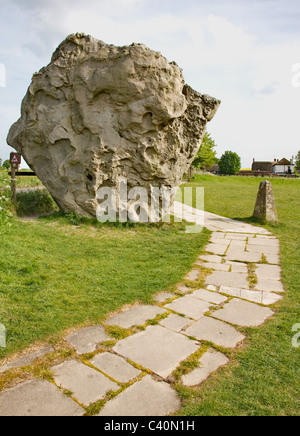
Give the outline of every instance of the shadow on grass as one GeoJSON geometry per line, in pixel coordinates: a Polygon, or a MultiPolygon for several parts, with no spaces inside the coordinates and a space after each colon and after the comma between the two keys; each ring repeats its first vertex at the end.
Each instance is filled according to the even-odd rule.
{"type": "Polygon", "coordinates": [[[96,217],[94,218],[81,217],[74,213],[65,213],[61,211],[56,211],[52,213],[45,215],[41,215],[38,219],[47,222],[59,222],[62,224],[66,224],[76,226],[91,226],[99,228],[104,228],[131,229],[135,229],[146,230],[155,229],[171,231],[177,232],[181,232],[185,231],[188,223],[184,221],[180,223],[174,221],[173,217],[170,218],[170,222],[147,223],[133,222],[129,220],[126,222],[121,222],[117,220],[116,222],[110,222],[102,223],[98,221],[96,217]]]}
{"type": "Polygon", "coordinates": [[[16,200],[17,200],[16,208],[16,212],[19,217],[24,217],[37,216],[43,214],[48,214],[58,210],[58,207],[46,189],[32,189],[32,190],[17,192],[16,200]]]}

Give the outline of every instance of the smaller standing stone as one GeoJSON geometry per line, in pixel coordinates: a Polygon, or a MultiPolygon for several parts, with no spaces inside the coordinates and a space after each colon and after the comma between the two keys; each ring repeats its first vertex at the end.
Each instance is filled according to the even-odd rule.
{"type": "Polygon", "coordinates": [[[271,182],[265,180],[260,184],[258,193],[255,207],[253,216],[266,222],[273,223],[273,224],[278,223],[278,218],[272,186],[271,182]]]}

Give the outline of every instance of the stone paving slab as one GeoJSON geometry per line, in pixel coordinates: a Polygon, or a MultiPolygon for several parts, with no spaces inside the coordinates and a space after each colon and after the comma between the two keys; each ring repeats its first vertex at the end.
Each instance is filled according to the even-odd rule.
{"type": "Polygon", "coordinates": [[[259,234],[263,234],[267,235],[272,234],[263,228],[250,225],[251,224],[244,223],[214,214],[208,212],[204,212],[204,226],[209,230],[213,231],[217,230],[226,232],[231,233],[231,232],[236,233],[259,234]]]}
{"type": "Polygon", "coordinates": [[[201,263],[199,262],[198,264],[203,267],[208,269],[212,269],[216,271],[223,271],[228,272],[230,268],[230,265],[228,264],[219,263],[205,262],[201,263]]]}
{"type": "Polygon", "coordinates": [[[244,250],[246,249],[246,241],[240,240],[231,240],[230,245],[231,249],[233,247],[239,247],[244,250]]]}
{"type": "Polygon", "coordinates": [[[0,373],[2,373],[10,369],[31,365],[35,361],[39,358],[40,358],[54,351],[55,350],[51,347],[45,347],[35,352],[31,353],[30,353],[19,358],[15,360],[5,364],[0,367],[0,373]]]}
{"type": "Polygon", "coordinates": [[[265,279],[258,277],[257,283],[255,286],[255,287],[257,290],[274,292],[282,293],[286,291],[285,290],[281,282],[277,280],[265,279]]]}
{"type": "Polygon", "coordinates": [[[226,234],[223,232],[213,232],[211,236],[213,240],[214,239],[224,239],[226,234]]]}
{"type": "Polygon", "coordinates": [[[263,247],[269,246],[279,248],[279,242],[277,239],[263,238],[254,238],[252,237],[248,239],[248,245],[252,245],[265,246],[263,247]]]}
{"type": "Polygon", "coordinates": [[[200,272],[198,269],[193,269],[193,270],[189,272],[185,278],[185,280],[194,281],[198,279],[200,272]]]}
{"type": "Polygon", "coordinates": [[[199,368],[197,368],[191,372],[183,376],[182,377],[182,381],[183,385],[190,387],[195,386],[200,384],[208,378],[211,374],[217,370],[222,366],[226,365],[229,361],[228,357],[222,353],[219,352],[213,349],[209,349],[199,360],[199,368]]]}
{"type": "Polygon", "coordinates": [[[261,304],[266,305],[271,305],[277,302],[283,298],[276,293],[260,291],[253,290],[249,290],[236,288],[221,286],[220,288],[220,292],[228,295],[241,298],[252,302],[261,304]]]}
{"type": "Polygon", "coordinates": [[[216,263],[221,263],[223,259],[221,256],[217,255],[201,255],[199,258],[199,259],[207,262],[216,263]]]}
{"type": "Polygon", "coordinates": [[[247,245],[247,249],[250,253],[255,252],[262,254],[262,253],[267,254],[279,255],[280,251],[279,247],[275,246],[261,245],[247,245]]]}
{"type": "Polygon", "coordinates": [[[115,398],[109,401],[100,412],[98,416],[164,416],[175,413],[180,407],[180,401],[176,392],[165,382],[156,382],[148,375],[141,380],[128,388],[115,398]]]}
{"type": "Polygon", "coordinates": [[[253,237],[253,234],[242,234],[232,233],[228,233],[225,235],[225,239],[227,240],[231,240],[231,241],[236,240],[245,241],[246,243],[247,238],[252,237],[253,237]]]}
{"type": "Polygon", "coordinates": [[[74,360],[68,360],[59,365],[51,368],[54,375],[55,383],[59,386],[72,392],[72,396],[78,400],[82,404],[86,406],[99,400],[104,398],[108,391],[115,391],[119,389],[119,386],[101,373],[88,366],[74,360]]]}
{"type": "Polygon", "coordinates": [[[178,333],[182,331],[182,330],[190,325],[195,322],[195,321],[189,318],[180,316],[175,314],[170,314],[168,317],[160,321],[159,324],[164,327],[168,328],[178,333]]]}
{"type": "Polygon", "coordinates": [[[205,249],[208,253],[212,253],[218,255],[224,255],[226,251],[229,244],[227,245],[219,244],[215,244],[211,243],[207,245],[205,249]]]}
{"type": "Polygon", "coordinates": [[[224,303],[227,299],[227,297],[223,296],[216,292],[212,292],[208,290],[203,289],[199,289],[195,291],[190,295],[199,298],[210,303],[213,303],[218,305],[224,303]]]}
{"type": "Polygon", "coordinates": [[[280,263],[280,256],[278,255],[267,253],[265,253],[265,255],[266,259],[269,264],[279,265],[280,263]]]}
{"type": "Polygon", "coordinates": [[[277,265],[273,265],[261,264],[256,266],[256,270],[255,272],[258,278],[262,279],[281,280],[281,270],[280,266],[277,265]]]}
{"type": "Polygon", "coordinates": [[[51,383],[45,380],[41,381],[34,380],[20,384],[6,391],[0,392],[0,416],[82,416],[86,411],[70,398],[65,395],[55,386],[51,383]]]}
{"type": "Polygon", "coordinates": [[[138,364],[147,369],[149,369],[163,378],[167,378],[179,365],[181,361],[185,360],[198,349],[199,345],[182,335],[161,326],[148,326],[144,331],[128,337],[120,341],[113,347],[113,351],[138,364]]]}
{"type": "Polygon", "coordinates": [[[138,305],[115,315],[109,318],[105,322],[105,324],[110,326],[115,325],[127,329],[131,327],[145,324],[147,321],[153,319],[158,315],[162,314],[167,311],[157,306],[145,305],[138,305]]]}
{"type": "Polygon", "coordinates": [[[207,290],[214,292],[218,292],[218,287],[217,287],[213,285],[209,285],[205,288],[207,288],[207,290]]]}
{"type": "Polygon", "coordinates": [[[261,253],[255,252],[247,252],[242,250],[241,247],[230,247],[227,252],[226,255],[226,260],[236,261],[245,262],[257,263],[261,261],[261,253]]]}
{"type": "Polygon", "coordinates": [[[236,273],[243,273],[248,274],[248,268],[247,264],[241,262],[227,261],[226,264],[228,264],[230,266],[231,270],[231,272],[236,273]]]}
{"type": "Polygon", "coordinates": [[[213,273],[208,276],[207,277],[205,281],[206,285],[225,286],[235,286],[243,288],[247,288],[249,287],[249,283],[247,278],[249,274],[242,273],[238,273],[218,271],[213,271],[213,273]]]}
{"type": "Polygon", "coordinates": [[[107,334],[104,327],[100,325],[95,326],[87,327],[74,332],[65,338],[70,345],[75,348],[78,354],[83,354],[92,352],[96,350],[97,344],[111,339],[107,334]]]}
{"type": "Polygon", "coordinates": [[[205,301],[202,301],[194,296],[190,295],[186,295],[188,296],[181,297],[173,301],[172,303],[165,305],[166,308],[178,313],[185,315],[188,317],[196,320],[201,318],[205,312],[207,312],[213,304],[205,301]]]}
{"type": "Polygon", "coordinates": [[[208,341],[225,348],[235,348],[245,337],[232,326],[221,321],[214,319],[210,317],[204,316],[204,317],[187,329],[186,328],[185,334],[196,338],[200,340],[208,341]]]}
{"type": "Polygon", "coordinates": [[[223,308],[219,310],[212,313],[213,317],[226,322],[237,325],[241,326],[250,327],[258,326],[264,323],[267,318],[271,316],[274,313],[271,309],[257,305],[257,304],[234,298],[230,302],[225,304],[223,308]]]}
{"type": "Polygon", "coordinates": [[[123,383],[127,383],[136,378],[142,373],[130,364],[123,358],[114,354],[108,352],[104,352],[97,355],[92,359],[90,361],[92,365],[99,369],[103,372],[119,382],[123,383]]]}
{"type": "Polygon", "coordinates": [[[186,294],[192,291],[192,288],[186,287],[188,286],[180,285],[179,285],[176,290],[178,292],[182,294],[186,294]]]}
{"type": "Polygon", "coordinates": [[[211,237],[210,242],[211,244],[215,244],[220,245],[220,244],[225,246],[228,247],[230,243],[230,241],[228,241],[228,239],[215,238],[211,237]]]}
{"type": "Polygon", "coordinates": [[[169,299],[175,298],[176,296],[177,295],[173,293],[163,292],[165,293],[161,293],[155,296],[154,299],[157,303],[162,303],[169,299]]]}

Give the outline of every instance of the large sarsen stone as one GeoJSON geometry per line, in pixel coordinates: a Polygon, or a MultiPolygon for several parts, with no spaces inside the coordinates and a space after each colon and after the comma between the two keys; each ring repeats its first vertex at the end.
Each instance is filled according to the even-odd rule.
{"type": "Polygon", "coordinates": [[[173,62],[168,62],[160,53],[152,51],[144,45],[135,43],[130,46],[116,47],[82,34],[69,35],[55,51],[50,64],[33,75],[32,82],[22,103],[20,119],[11,127],[7,140],[8,144],[21,153],[28,164],[36,173],[64,212],[74,212],[81,216],[95,216],[97,207],[97,192],[100,187],[118,187],[120,180],[126,179],[128,191],[134,187],[144,187],[150,192],[153,187],[176,188],[192,162],[205,134],[206,123],[212,119],[221,101],[206,95],[201,95],[185,84],[181,69],[173,62]]]}

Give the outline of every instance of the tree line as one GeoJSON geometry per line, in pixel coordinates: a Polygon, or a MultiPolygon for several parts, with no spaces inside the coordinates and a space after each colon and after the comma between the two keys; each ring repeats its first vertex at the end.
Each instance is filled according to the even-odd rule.
{"type": "Polygon", "coordinates": [[[192,164],[193,167],[198,170],[207,170],[211,169],[214,164],[218,164],[220,173],[223,174],[235,175],[240,171],[241,167],[241,161],[240,156],[236,153],[231,151],[227,151],[222,155],[220,159],[217,156],[216,145],[210,134],[206,133],[204,137],[200,148],[192,164]]]}
{"type": "MultiPolygon", "coordinates": [[[[226,151],[221,157],[222,158],[217,158],[216,144],[209,133],[206,133],[203,140],[200,148],[192,164],[193,168],[197,170],[210,170],[214,164],[218,164],[220,174],[236,175],[241,169],[241,160],[238,154],[234,152],[230,151],[226,151]]],[[[295,167],[297,172],[300,172],[300,149],[297,154],[296,159],[295,167]]]]}

